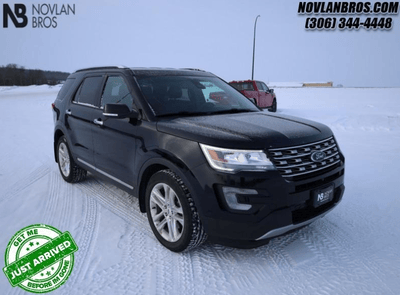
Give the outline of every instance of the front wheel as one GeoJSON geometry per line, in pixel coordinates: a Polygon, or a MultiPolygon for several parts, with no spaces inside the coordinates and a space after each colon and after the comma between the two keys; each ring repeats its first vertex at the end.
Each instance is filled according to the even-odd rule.
{"type": "Polygon", "coordinates": [[[153,232],[160,243],[170,250],[176,252],[180,252],[194,248],[203,243],[207,237],[200,220],[196,207],[189,191],[183,182],[175,173],[170,170],[162,170],[153,175],[149,181],[146,191],[146,209],[149,222],[153,232]]]}
{"type": "Polygon", "coordinates": [[[278,111],[277,110],[277,103],[276,99],[274,99],[272,105],[269,110],[269,111],[274,112],[278,111]]]}

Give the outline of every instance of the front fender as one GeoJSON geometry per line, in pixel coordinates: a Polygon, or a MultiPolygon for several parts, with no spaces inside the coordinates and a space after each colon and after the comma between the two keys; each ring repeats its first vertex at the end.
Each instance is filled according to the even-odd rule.
{"type": "MultiPolygon", "coordinates": [[[[145,194],[147,183],[151,176],[158,171],[168,169],[172,171],[180,177],[189,190],[193,199],[196,204],[200,204],[200,200],[198,192],[202,190],[200,185],[192,173],[186,165],[177,158],[172,158],[168,159],[160,155],[158,157],[154,157],[145,162],[140,169],[137,185],[135,191],[135,195],[139,197],[139,200],[141,212],[145,212],[145,194]]],[[[202,206],[197,206],[198,212],[201,217],[203,213],[201,207],[202,206]]]]}

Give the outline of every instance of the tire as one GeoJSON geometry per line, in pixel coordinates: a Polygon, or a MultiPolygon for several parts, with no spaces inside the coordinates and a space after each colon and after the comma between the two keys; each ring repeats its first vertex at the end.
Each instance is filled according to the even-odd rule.
{"type": "Polygon", "coordinates": [[[207,236],[202,225],[194,202],[188,189],[183,182],[175,173],[170,170],[163,170],[156,173],[150,178],[146,191],[146,209],[149,222],[153,232],[160,243],[173,252],[180,252],[192,249],[200,245],[207,240],[207,236]]]}
{"type": "Polygon", "coordinates": [[[271,112],[276,112],[277,110],[277,103],[276,99],[274,99],[272,105],[269,110],[271,112]]]}
{"type": "Polygon", "coordinates": [[[86,178],[87,171],[77,166],[72,156],[65,136],[61,136],[59,140],[57,146],[57,160],[59,168],[61,175],[65,181],[71,183],[75,183],[81,181],[86,178]]]}

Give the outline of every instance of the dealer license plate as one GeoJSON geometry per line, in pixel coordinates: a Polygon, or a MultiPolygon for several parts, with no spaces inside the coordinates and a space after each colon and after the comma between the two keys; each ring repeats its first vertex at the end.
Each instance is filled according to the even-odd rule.
{"type": "Polygon", "coordinates": [[[323,189],[314,190],[313,193],[313,203],[314,207],[318,207],[329,202],[333,200],[334,194],[334,186],[332,185],[323,189]]]}

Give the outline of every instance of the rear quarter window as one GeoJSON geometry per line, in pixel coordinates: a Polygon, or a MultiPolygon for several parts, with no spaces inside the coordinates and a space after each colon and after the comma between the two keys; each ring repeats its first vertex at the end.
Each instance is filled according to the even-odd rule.
{"type": "Polygon", "coordinates": [[[71,90],[72,86],[74,83],[76,79],[74,78],[68,78],[62,87],[58,94],[56,99],[62,101],[70,90],[71,90]]]}

